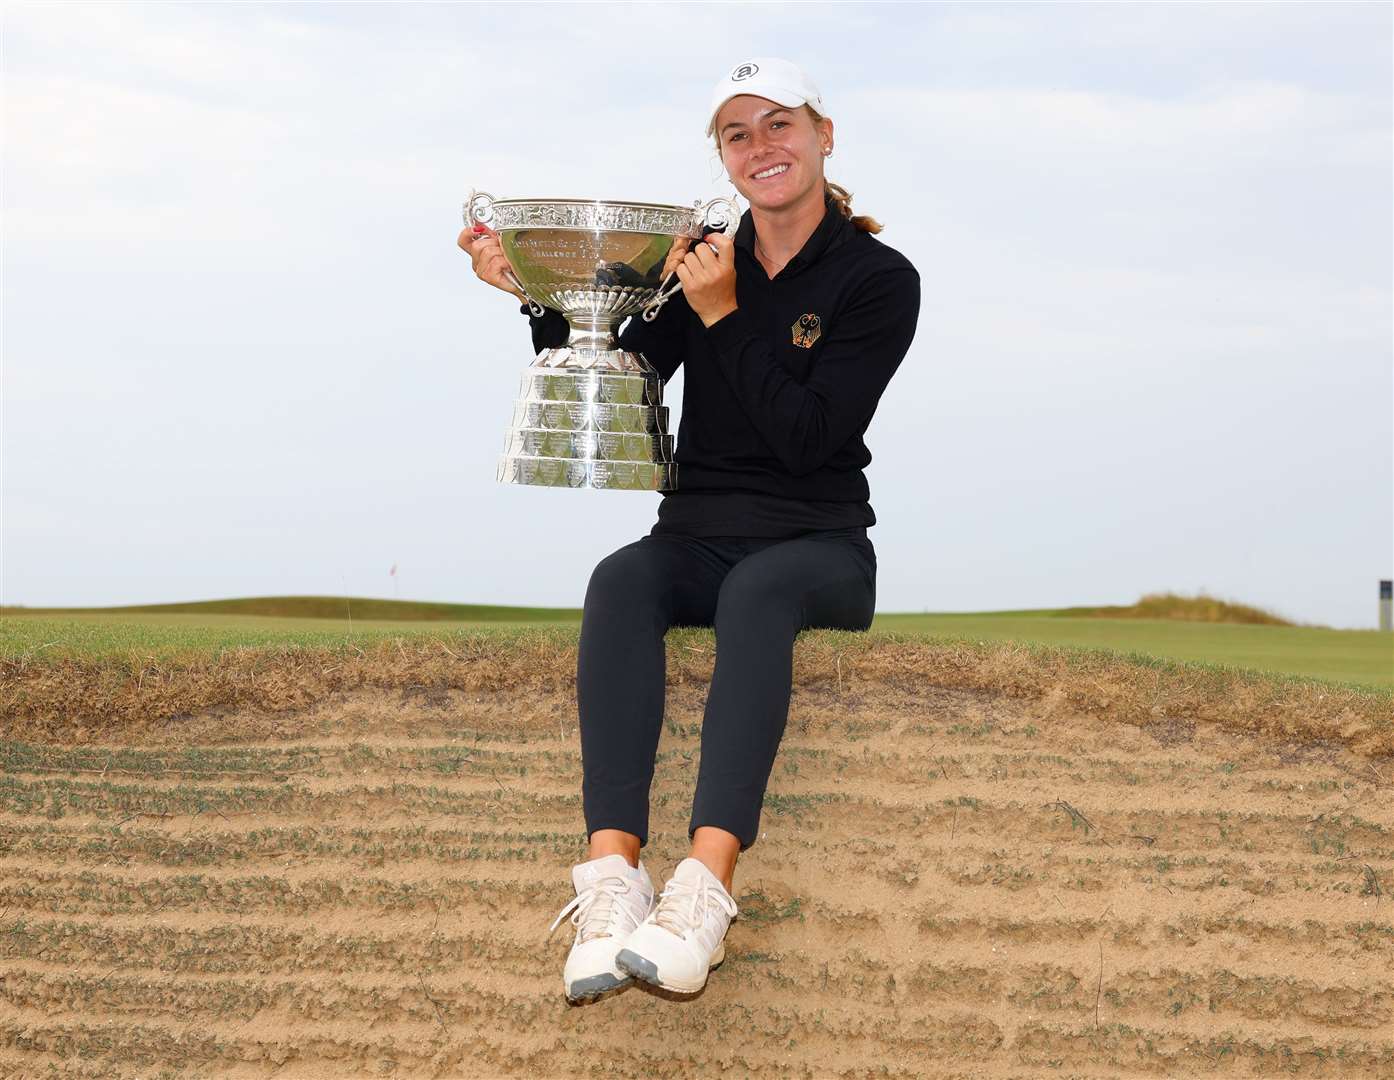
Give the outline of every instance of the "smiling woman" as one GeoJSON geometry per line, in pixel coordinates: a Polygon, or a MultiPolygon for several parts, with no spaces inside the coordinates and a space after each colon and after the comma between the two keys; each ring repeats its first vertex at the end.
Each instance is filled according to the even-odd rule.
{"type": "MultiPolygon", "coordinates": [[[[833,149],[834,127],[817,88],[797,65],[772,57],[739,63],[714,89],[707,126],[735,188],[750,203],[733,238],[713,232],[674,268],[684,287],[651,323],[633,319],[620,336],[621,348],[643,353],[665,380],[684,367],[683,413],[675,454],[681,486],[664,494],[652,532],[606,557],[594,569],[585,596],[576,675],[588,857],[571,871],[576,897],[562,910],[578,929],[563,971],[567,998],[586,999],[638,979],[678,992],[697,992],[723,957],[726,928],[739,911],[731,894],[736,858],[759,838],[762,801],[789,713],[794,637],[815,627],[866,630],[875,608],[876,554],[866,530],[876,522],[863,469],[872,460],[863,436],[915,333],[920,294],[918,273],[905,257],[874,238],[880,223],[851,214],[849,195],[825,179],[822,165],[833,149]],[[665,631],[674,625],[715,626],[719,649],[703,720],[701,757],[688,832],[692,849],[658,895],[638,856],[648,839],[650,788],[665,704],[665,631]]],[[[461,235],[478,277],[510,293],[507,262],[492,235],[461,235]]],[[[569,331],[559,312],[530,318],[535,349],[560,345],[569,331]]]]}
{"type": "MultiPolygon", "coordinates": [[[[795,151],[771,165],[759,157],[755,137],[760,129],[775,139],[783,131],[787,143],[807,149],[816,144],[818,154],[825,159],[833,155],[833,122],[822,113],[822,100],[811,83],[786,97],[762,98],[755,94],[733,94],[716,103],[707,133],[715,138],[717,150],[731,176],[740,169],[750,182],[750,191],[737,187],[755,207],[757,192],[763,204],[767,192],[779,192],[800,178],[788,176],[798,163],[795,151]],[[795,100],[802,95],[805,99],[801,105],[795,100]]],[[[850,192],[823,177],[821,167],[816,170],[826,195],[842,216],[848,218],[857,229],[875,234],[884,227],[872,217],[852,214],[850,192]]],[[[731,82],[754,80],[760,74],[754,61],[739,72],[745,80],[736,80],[734,71],[731,82]]],[[[799,68],[790,65],[782,74],[787,85],[794,85],[803,75],[799,68]]],[[[764,59],[765,70],[784,61],[764,59]]]]}

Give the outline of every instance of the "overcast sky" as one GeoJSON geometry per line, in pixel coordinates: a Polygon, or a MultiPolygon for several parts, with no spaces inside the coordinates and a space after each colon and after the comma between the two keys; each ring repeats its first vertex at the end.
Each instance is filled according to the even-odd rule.
{"type": "MultiPolygon", "coordinates": [[[[838,135],[828,169],[922,274],[918,335],[868,431],[880,611],[972,610],[1131,602],[1147,590],[1208,591],[1330,626],[1374,626],[1377,579],[1394,575],[1394,303],[1391,299],[1391,5],[1383,4],[336,5],[7,4],[3,9],[3,602],[36,605],[103,605],[273,594],[395,595],[412,599],[579,606],[594,563],[651,528],[659,495],[513,487],[494,480],[521,372],[532,358],[526,322],[511,299],[476,282],[454,241],[466,192],[684,202],[730,192],[703,131],[712,84],[749,55],[782,55],[804,65],[821,88],[838,135]]],[[[666,390],[677,431],[682,376],[666,390]]]]}

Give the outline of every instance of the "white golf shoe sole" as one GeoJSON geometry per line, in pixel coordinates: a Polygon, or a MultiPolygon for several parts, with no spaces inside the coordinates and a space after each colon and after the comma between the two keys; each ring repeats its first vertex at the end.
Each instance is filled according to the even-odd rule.
{"type": "Polygon", "coordinates": [[[599,997],[609,992],[630,985],[636,980],[631,976],[617,977],[608,973],[581,978],[565,986],[565,996],[570,1003],[579,1004],[599,997]]]}
{"type": "Polygon", "coordinates": [[[724,941],[717,946],[710,961],[708,968],[699,981],[692,983],[685,983],[678,981],[665,981],[655,963],[628,949],[621,949],[616,958],[615,963],[618,968],[634,978],[654,986],[676,993],[691,994],[702,990],[706,983],[708,973],[724,962],[724,941]]]}

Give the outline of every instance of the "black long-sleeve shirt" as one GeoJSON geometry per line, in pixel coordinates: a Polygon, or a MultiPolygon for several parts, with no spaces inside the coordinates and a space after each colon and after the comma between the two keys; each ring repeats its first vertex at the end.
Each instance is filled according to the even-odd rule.
{"type": "MultiPolygon", "coordinates": [[[[737,309],[706,329],[680,292],[668,301],[652,324],[633,317],[619,335],[621,348],[641,352],[666,381],[685,363],[683,408],[676,445],[677,489],[664,494],[654,532],[707,536],[793,537],[812,531],[874,525],[864,468],[872,460],[863,438],[883,391],[907,352],[915,332],[920,300],[919,274],[903,255],[853,226],[828,199],[823,218],[800,252],[771,280],[754,253],[755,231],[751,214],[745,214],[735,236],[737,309]]],[[[542,318],[530,319],[535,350],[563,345],[569,333],[564,317],[549,309],[542,318]]]]}

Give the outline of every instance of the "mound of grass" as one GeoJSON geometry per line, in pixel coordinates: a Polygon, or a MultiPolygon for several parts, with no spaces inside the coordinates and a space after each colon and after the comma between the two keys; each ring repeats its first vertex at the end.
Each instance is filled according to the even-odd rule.
{"type": "Polygon", "coordinates": [[[340,620],[389,621],[537,622],[580,621],[580,609],[458,604],[330,596],[283,596],[242,598],[165,604],[94,608],[56,608],[0,607],[0,615],[40,615],[111,614],[233,615],[281,618],[318,618],[340,620]]]}
{"type": "Polygon", "coordinates": [[[1230,623],[1281,626],[1292,626],[1296,624],[1262,608],[1223,600],[1203,593],[1191,597],[1170,592],[1146,594],[1133,605],[1058,609],[1054,614],[1061,616],[1086,616],[1116,618],[1164,619],[1214,623],[1230,623]]]}

